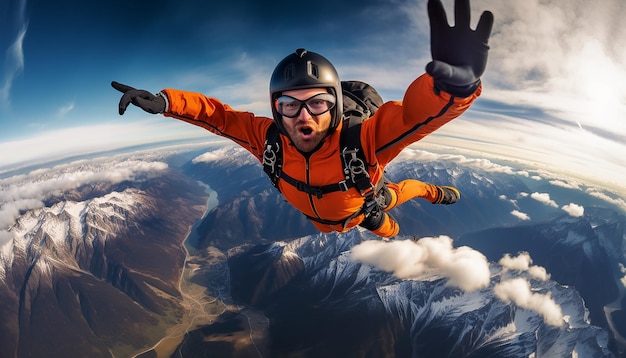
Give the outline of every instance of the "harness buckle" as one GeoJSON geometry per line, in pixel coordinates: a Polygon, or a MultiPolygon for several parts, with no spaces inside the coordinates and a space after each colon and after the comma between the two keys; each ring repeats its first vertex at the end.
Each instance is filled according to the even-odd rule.
{"type": "Polygon", "coordinates": [[[321,199],[323,196],[323,191],[321,187],[314,187],[302,182],[297,181],[295,184],[297,190],[304,192],[311,195],[316,195],[317,199],[321,199]]]}
{"type": "Polygon", "coordinates": [[[348,191],[349,189],[348,185],[346,181],[347,180],[344,180],[340,182],[339,181],[338,185],[341,191],[344,192],[348,191]]]}
{"type": "Polygon", "coordinates": [[[276,165],[278,158],[277,154],[280,149],[280,145],[277,143],[275,143],[275,149],[273,144],[268,144],[267,141],[263,155],[263,165],[270,168],[272,174],[275,174],[277,170],[277,165],[276,165]]]}
{"type": "Polygon", "coordinates": [[[345,148],[342,153],[346,163],[346,167],[350,172],[350,177],[355,184],[358,176],[367,178],[369,181],[369,174],[367,170],[366,164],[357,156],[358,148],[351,149],[345,148]]]}
{"type": "Polygon", "coordinates": [[[366,199],[363,206],[363,211],[366,215],[370,213],[375,210],[375,209],[380,208],[378,201],[374,198],[369,198],[371,199],[366,199]]]}

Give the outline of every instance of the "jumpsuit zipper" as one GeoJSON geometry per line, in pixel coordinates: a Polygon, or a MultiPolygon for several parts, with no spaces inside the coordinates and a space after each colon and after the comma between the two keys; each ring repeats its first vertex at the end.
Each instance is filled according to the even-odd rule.
{"type": "MultiPolygon", "coordinates": [[[[305,156],[305,170],[306,184],[310,185],[310,167],[309,160],[310,156],[305,156]]],[[[314,200],[312,194],[307,194],[309,198],[309,200],[312,210],[317,218],[321,218],[315,206],[314,200]]]]}

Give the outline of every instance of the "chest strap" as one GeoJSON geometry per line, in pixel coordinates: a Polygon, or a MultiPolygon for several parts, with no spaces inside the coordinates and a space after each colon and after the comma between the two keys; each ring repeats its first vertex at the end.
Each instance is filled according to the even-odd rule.
{"type": "Polygon", "coordinates": [[[282,171],[280,178],[291,185],[295,187],[300,191],[304,192],[310,195],[315,195],[318,199],[322,198],[324,194],[339,191],[344,192],[348,190],[355,185],[348,181],[344,180],[338,183],[335,183],[322,186],[312,186],[304,182],[295,179],[282,171]]]}

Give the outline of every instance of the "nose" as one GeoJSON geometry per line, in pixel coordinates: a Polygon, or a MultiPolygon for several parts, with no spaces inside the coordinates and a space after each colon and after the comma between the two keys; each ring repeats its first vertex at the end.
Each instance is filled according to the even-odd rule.
{"type": "Polygon", "coordinates": [[[310,119],[313,117],[309,111],[309,110],[306,104],[303,104],[299,114],[297,118],[300,119],[310,119]]]}

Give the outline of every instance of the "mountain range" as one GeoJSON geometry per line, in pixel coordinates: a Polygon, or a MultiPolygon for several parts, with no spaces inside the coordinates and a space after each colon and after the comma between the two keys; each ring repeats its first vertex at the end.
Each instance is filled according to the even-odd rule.
{"type": "Polygon", "coordinates": [[[171,171],[157,178],[141,182],[123,182],[115,185],[101,184],[96,187],[82,186],[62,195],[73,200],[51,199],[46,207],[25,212],[10,230],[17,238],[4,247],[1,264],[3,269],[0,312],[2,331],[0,338],[0,357],[17,357],[129,356],[140,348],[150,344],[181,316],[179,281],[185,253],[181,246],[190,226],[202,214],[206,196],[201,185],[171,171]]]}
{"type": "Polygon", "coordinates": [[[626,220],[620,211],[576,189],[557,188],[552,198],[564,206],[571,197],[586,208],[583,216],[572,217],[559,208],[532,199],[531,192],[551,190],[550,184],[508,171],[494,170],[453,160],[415,160],[410,156],[399,158],[386,171],[391,180],[414,178],[441,185],[455,185],[462,193],[461,201],[451,206],[439,206],[415,199],[390,212],[401,224],[401,234],[393,240],[417,244],[426,237],[449,236],[456,247],[467,246],[482,253],[489,260],[489,284],[470,292],[454,286],[439,273],[413,279],[399,278],[394,273],[354,260],[350,253],[355,246],[380,239],[358,229],[344,234],[321,234],[272,187],[255,158],[234,147],[219,147],[167,157],[168,169],[150,177],[113,183],[95,183],[48,195],[44,207],[22,212],[9,229],[16,239],[2,247],[0,258],[2,336],[0,357],[52,356],[153,357],[165,356],[157,347],[172,326],[180,324],[186,312],[184,285],[191,282],[203,292],[194,300],[223,302],[223,312],[215,313],[211,322],[193,324],[171,351],[172,356],[208,356],[349,357],[353,356],[492,357],[604,357],[619,356],[625,347],[622,334],[626,329],[621,279],[626,261],[622,244],[626,220]],[[561,309],[566,322],[559,327],[546,323],[541,313],[498,298],[493,289],[500,283],[513,278],[523,278],[535,293],[549,295],[561,309]],[[522,251],[531,255],[534,264],[544,267],[552,278],[540,281],[524,271],[505,270],[498,260],[506,254],[516,255],[522,251]],[[512,210],[526,212],[533,220],[521,220],[512,210]],[[208,197],[220,203],[206,212],[208,197]]]}

